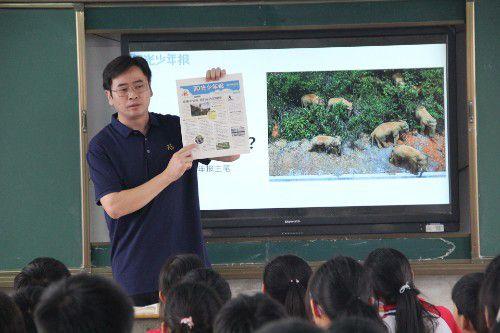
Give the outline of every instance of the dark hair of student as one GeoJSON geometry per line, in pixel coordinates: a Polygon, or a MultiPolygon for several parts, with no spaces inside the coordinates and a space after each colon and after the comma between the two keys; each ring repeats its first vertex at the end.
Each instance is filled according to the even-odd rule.
{"type": "Polygon", "coordinates": [[[183,277],[190,271],[204,266],[202,261],[197,255],[193,254],[180,254],[178,255],[170,256],[165,263],[162,268],[160,272],[159,281],[159,290],[165,295],[171,287],[180,282],[183,277]]]}
{"type": "Polygon", "coordinates": [[[21,312],[13,300],[6,294],[0,291],[0,332],[17,333],[22,333],[26,332],[22,314],[21,312]]]}
{"type": "Polygon", "coordinates": [[[211,288],[216,292],[223,303],[225,303],[230,300],[232,296],[230,287],[227,281],[217,272],[210,268],[198,268],[188,272],[181,281],[182,283],[186,282],[199,283],[203,284],[211,288]]]}
{"type": "Polygon", "coordinates": [[[367,303],[368,299],[368,295],[365,289],[361,287],[361,282],[363,271],[362,265],[353,258],[344,256],[337,256],[322,264],[313,275],[309,283],[309,295],[313,302],[321,307],[321,308],[332,322],[341,317],[348,316],[360,316],[370,318],[379,323],[379,326],[385,327],[375,308],[367,303]]]}
{"type": "Polygon", "coordinates": [[[133,309],[130,299],[124,294],[119,286],[112,281],[100,276],[79,274],[49,286],[44,292],[35,311],[35,322],[39,333],[60,333],[67,332],[78,333],[131,332],[133,323],[133,309]]]}
{"type": "Polygon", "coordinates": [[[359,333],[384,333],[387,331],[382,328],[375,322],[371,319],[360,317],[353,316],[351,317],[345,317],[340,319],[333,322],[328,332],[337,333],[350,333],[354,332],[359,333]]]}
{"type": "Polygon", "coordinates": [[[68,277],[71,275],[67,267],[61,262],[53,258],[47,257],[39,257],[28,263],[14,279],[14,289],[17,290],[24,287],[35,285],[45,287],[52,283],[68,277]]]}
{"type": "Polygon", "coordinates": [[[500,308],[500,266],[498,263],[498,259],[500,256],[497,256],[488,266],[486,270],[485,277],[483,283],[481,287],[480,296],[481,311],[482,311],[488,324],[488,328],[491,328],[495,325],[500,308]]]}
{"type": "Polygon", "coordinates": [[[132,67],[135,66],[139,68],[147,78],[149,84],[151,83],[151,79],[152,75],[150,68],[146,60],[140,56],[132,57],[128,55],[123,55],[116,58],[109,63],[108,63],[103,72],[103,86],[104,90],[111,91],[112,80],[120,75],[132,67]]]}
{"type": "Polygon", "coordinates": [[[258,293],[252,296],[242,294],[226,303],[219,312],[214,323],[214,332],[221,333],[247,333],[255,331],[265,324],[269,322],[284,318],[287,316],[284,306],[266,294],[258,293]]]}
{"type": "Polygon", "coordinates": [[[463,315],[466,319],[470,321],[476,332],[480,333],[485,331],[484,317],[480,308],[479,301],[479,297],[480,289],[484,279],[484,273],[470,273],[460,278],[454,286],[452,290],[452,299],[457,309],[459,315],[463,315]]]}
{"type": "Polygon", "coordinates": [[[263,281],[265,292],[285,306],[288,314],[292,316],[306,318],[306,312],[304,300],[308,282],[312,274],[312,269],[304,260],[297,256],[289,254],[280,256],[272,260],[265,266],[263,274],[263,281]]]}
{"type": "MultiPolygon", "coordinates": [[[[413,280],[413,275],[410,264],[405,255],[395,249],[387,248],[381,248],[375,250],[370,253],[364,263],[365,273],[365,282],[370,288],[374,296],[382,299],[387,305],[395,305],[396,309],[395,317],[396,325],[396,333],[418,333],[433,332],[436,324],[436,320],[435,316],[425,309],[418,297],[420,292],[415,286],[413,280]]],[[[433,308],[436,313],[440,312],[429,303],[429,307],[433,308]]]]}
{"type": "Polygon", "coordinates": [[[497,255],[488,265],[486,268],[485,273],[486,275],[490,272],[495,270],[500,267],[500,255],[497,255]]]}
{"type": "Polygon", "coordinates": [[[295,317],[290,318],[286,318],[271,322],[263,326],[254,333],[316,333],[320,333],[324,332],[321,328],[305,320],[295,317]]]}
{"type": "Polygon", "coordinates": [[[166,298],[166,303],[163,309],[163,315],[164,321],[169,328],[171,333],[183,333],[187,332],[196,333],[211,333],[213,330],[213,322],[216,315],[222,306],[222,302],[214,290],[205,285],[197,283],[183,283],[173,286],[168,292],[166,298]]]}
{"type": "Polygon", "coordinates": [[[11,297],[21,311],[27,333],[35,333],[37,332],[33,317],[35,309],[43,292],[44,288],[39,286],[31,286],[20,289],[11,297]]]}

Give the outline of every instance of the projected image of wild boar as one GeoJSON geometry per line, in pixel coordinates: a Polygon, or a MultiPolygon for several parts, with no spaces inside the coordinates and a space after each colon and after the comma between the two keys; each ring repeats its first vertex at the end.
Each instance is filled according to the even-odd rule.
{"type": "Polygon", "coordinates": [[[444,176],[446,169],[446,143],[444,91],[444,68],[365,70],[348,71],[267,73],[268,142],[269,160],[269,173],[270,177],[311,176],[325,175],[361,177],[387,175],[391,177],[410,177],[444,176]]]}

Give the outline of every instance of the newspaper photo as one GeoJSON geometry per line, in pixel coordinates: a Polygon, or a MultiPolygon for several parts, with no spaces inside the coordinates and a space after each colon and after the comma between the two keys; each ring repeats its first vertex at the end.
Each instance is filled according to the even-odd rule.
{"type": "Polygon", "coordinates": [[[194,159],[212,158],[246,153],[250,152],[242,78],[242,74],[231,74],[225,76],[219,81],[207,81],[203,78],[177,80],[177,89],[182,138],[184,146],[194,143],[198,146],[193,152],[194,159]]]}

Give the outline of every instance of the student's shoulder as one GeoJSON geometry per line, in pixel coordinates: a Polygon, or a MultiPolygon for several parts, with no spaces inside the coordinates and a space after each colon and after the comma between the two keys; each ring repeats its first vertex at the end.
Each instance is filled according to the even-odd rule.
{"type": "Polygon", "coordinates": [[[457,333],[461,332],[455,320],[453,315],[449,309],[443,306],[435,306],[435,307],[439,313],[439,317],[444,321],[452,333],[457,333]]]}

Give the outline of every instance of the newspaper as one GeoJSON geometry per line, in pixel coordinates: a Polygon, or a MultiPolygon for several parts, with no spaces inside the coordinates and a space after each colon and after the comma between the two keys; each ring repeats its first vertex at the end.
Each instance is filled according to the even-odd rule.
{"type": "Polygon", "coordinates": [[[182,138],[184,146],[195,143],[199,146],[193,151],[194,159],[212,158],[246,153],[250,152],[245,104],[244,99],[242,74],[231,74],[225,76],[219,81],[207,81],[203,78],[177,80],[177,89],[182,138]]]}

